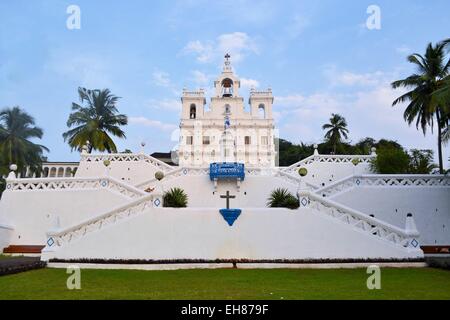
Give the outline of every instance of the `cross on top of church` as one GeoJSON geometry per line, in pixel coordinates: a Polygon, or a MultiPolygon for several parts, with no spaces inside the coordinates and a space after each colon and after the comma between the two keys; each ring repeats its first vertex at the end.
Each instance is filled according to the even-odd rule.
{"type": "Polygon", "coordinates": [[[230,54],[226,53],[227,54],[223,57],[225,58],[224,63],[224,71],[231,71],[231,63],[230,58],[231,58],[230,54]]]}
{"type": "Polygon", "coordinates": [[[221,195],[220,198],[222,198],[226,199],[226,209],[230,209],[230,204],[229,206],[230,199],[233,199],[237,196],[230,195],[230,192],[228,191],[227,190],[226,195],[221,195]]]}

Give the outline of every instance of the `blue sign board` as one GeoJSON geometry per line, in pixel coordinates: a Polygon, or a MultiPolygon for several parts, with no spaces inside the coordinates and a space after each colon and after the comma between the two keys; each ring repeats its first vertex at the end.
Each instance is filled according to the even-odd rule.
{"type": "Polygon", "coordinates": [[[226,162],[222,163],[210,163],[210,179],[213,180],[218,179],[216,180],[223,179],[237,179],[244,180],[245,176],[245,169],[243,163],[231,163],[226,162]]]}

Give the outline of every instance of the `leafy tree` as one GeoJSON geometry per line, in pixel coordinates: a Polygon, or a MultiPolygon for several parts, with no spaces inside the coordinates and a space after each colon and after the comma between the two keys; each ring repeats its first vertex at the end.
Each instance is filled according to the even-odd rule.
{"type": "Polygon", "coordinates": [[[118,113],[116,105],[119,98],[111,93],[109,89],[99,90],[90,90],[79,87],[78,92],[81,104],[85,103],[85,107],[76,103],[72,103],[72,111],[67,122],[69,128],[74,127],[63,134],[64,140],[68,142],[72,149],[76,149],[80,150],[84,145],[88,145],[90,151],[95,150],[116,153],[117,149],[115,144],[109,134],[121,138],[126,138],[125,134],[120,127],[128,124],[127,116],[118,113]]]}
{"type": "Polygon", "coordinates": [[[338,114],[332,114],[331,118],[329,123],[323,125],[322,128],[324,130],[329,130],[325,134],[325,139],[332,144],[333,148],[333,153],[336,154],[337,145],[341,143],[343,136],[346,140],[348,137],[348,133],[347,124],[345,118],[338,114]]]}
{"type": "Polygon", "coordinates": [[[384,146],[377,149],[377,157],[371,160],[370,166],[372,171],[381,174],[405,174],[409,172],[410,166],[410,158],[407,152],[402,148],[397,148],[384,146]]]}
{"type": "Polygon", "coordinates": [[[176,208],[187,207],[188,201],[188,197],[186,193],[185,193],[183,189],[175,187],[176,188],[172,188],[167,192],[163,195],[163,206],[166,207],[172,207],[176,208]]]}
{"type": "Polygon", "coordinates": [[[394,89],[402,87],[407,88],[411,90],[394,100],[393,106],[405,102],[409,102],[404,112],[404,119],[410,124],[415,121],[417,129],[420,127],[425,135],[428,125],[433,132],[434,118],[438,129],[438,148],[439,170],[443,174],[442,145],[442,130],[444,126],[445,119],[443,118],[447,106],[439,94],[445,94],[441,91],[446,84],[450,70],[450,59],[446,62],[446,47],[450,44],[450,39],[434,44],[429,43],[424,56],[417,53],[408,56],[408,61],[416,66],[418,71],[406,78],[392,83],[394,89]]]}
{"type": "Polygon", "coordinates": [[[41,139],[43,135],[43,130],[35,125],[35,119],[25,112],[19,107],[12,107],[0,111],[0,167],[3,174],[9,171],[9,164],[16,164],[18,168],[18,172],[24,173],[28,166],[32,172],[40,172],[42,165],[43,152],[48,150],[45,146],[36,144],[30,140],[35,139],[41,139]]]}
{"type": "Polygon", "coordinates": [[[410,152],[410,166],[409,173],[414,174],[430,174],[437,166],[433,162],[433,150],[424,150],[412,149],[410,152]]]}

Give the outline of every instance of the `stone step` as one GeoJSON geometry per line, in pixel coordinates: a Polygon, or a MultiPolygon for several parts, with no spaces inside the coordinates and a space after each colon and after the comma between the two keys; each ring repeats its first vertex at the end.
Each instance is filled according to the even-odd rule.
{"type": "Polygon", "coordinates": [[[5,248],[4,247],[3,253],[14,254],[40,254],[42,250],[45,246],[43,245],[11,245],[5,248]]]}

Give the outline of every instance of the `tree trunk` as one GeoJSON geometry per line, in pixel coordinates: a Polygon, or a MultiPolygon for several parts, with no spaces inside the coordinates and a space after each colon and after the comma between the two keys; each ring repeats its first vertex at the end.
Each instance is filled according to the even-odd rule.
{"type": "Polygon", "coordinates": [[[436,115],[438,128],[438,152],[439,170],[440,174],[444,174],[443,164],[442,149],[442,129],[440,115],[440,110],[439,107],[436,111],[436,115]]]}

